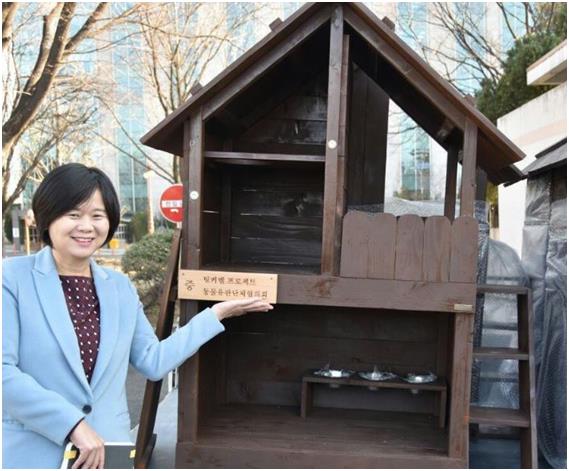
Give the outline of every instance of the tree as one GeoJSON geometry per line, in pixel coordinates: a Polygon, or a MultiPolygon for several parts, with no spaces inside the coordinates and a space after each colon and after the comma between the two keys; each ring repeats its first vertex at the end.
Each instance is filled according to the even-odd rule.
{"type": "Polygon", "coordinates": [[[560,42],[559,37],[552,33],[546,34],[540,33],[531,35],[518,39],[514,47],[508,51],[508,55],[504,65],[503,73],[496,83],[490,80],[483,80],[481,88],[476,95],[478,107],[495,124],[499,118],[552,88],[552,86],[527,86],[526,73],[528,67],[548,52],[560,42]]]}
{"type": "Polygon", "coordinates": [[[135,10],[136,6],[115,17],[106,17],[108,3],[99,3],[91,10],[87,4],[79,4],[75,2],[30,4],[6,2],[2,4],[3,18],[2,44],[3,56],[3,103],[2,147],[3,157],[2,211],[3,217],[45,160],[47,154],[55,149],[55,162],[59,159],[58,152],[63,144],[74,142],[74,147],[80,147],[81,136],[85,136],[85,129],[96,111],[96,104],[91,98],[97,93],[96,81],[88,79],[87,75],[79,72],[82,66],[79,55],[83,53],[82,47],[111,27],[124,20],[135,10]],[[37,30],[41,23],[41,35],[37,35],[37,30]],[[14,183],[13,177],[19,178],[14,183]]]}
{"type": "Polygon", "coordinates": [[[147,315],[155,324],[159,306],[159,298],[164,282],[170,249],[174,231],[170,229],[161,229],[152,234],[148,234],[128,248],[121,260],[122,270],[127,273],[136,286],[147,315]]]}
{"type": "MultiPolygon", "coordinates": [[[[493,3],[438,3],[432,3],[430,16],[421,18],[409,7],[400,9],[399,28],[414,44],[414,49],[462,92],[475,94],[477,105],[486,116],[493,121],[545,91],[550,87],[528,87],[526,83],[526,68],[566,38],[567,7],[565,2],[531,3],[527,2],[493,3]],[[501,39],[499,34],[500,28],[488,32],[485,19],[490,8],[495,10],[503,26],[501,39]],[[420,33],[429,26],[431,37],[420,33]],[[433,40],[441,32],[439,41],[433,40]]],[[[497,206],[497,187],[488,184],[487,200],[497,206]]]]}
{"type": "Polygon", "coordinates": [[[448,2],[436,2],[431,5],[429,18],[422,20],[423,26],[429,26],[432,36],[436,36],[436,32],[442,32],[439,41],[424,37],[420,33],[419,23],[412,10],[398,17],[398,24],[401,31],[408,36],[414,38],[417,44],[416,50],[448,80],[465,93],[471,93],[485,82],[496,85],[502,76],[507,58],[506,52],[520,38],[537,34],[560,33],[564,28],[566,38],[566,4],[562,2],[512,2],[508,3],[448,2]],[[487,30],[485,18],[490,9],[494,9],[504,27],[487,30]],[[505,34],[500,37],[501,30],[505,34]]]}
{"type": "MultiPolygon", "coordinates": [[[[196,92],[210,66],[218,70],[227,65],[221,54],[226,46],[240,53],[249,45],[241,27],[250,24],[264,7],[253,4],[213,4],[193,2],[189,3],[174,3],[146,4],[140,8],[125,26],[137,41],[131,48],[133,56],[125,65],[144,82],[144,91],[156,106],[148,107],[159,111],[154,119],[163,119],[187,100],[196,92]],[[232,6],[237,8],[236,14],[229,16],[226,9],[232,6]]],[[[180,182],[178,156],[171,155],[169,166],[157,160],[139,141],[140,135],[135,135],[124,126],[114,109],[122,98],[114,96],[105,101],[105,106],[127,140],[128,145],[120,147],[110,139],[99,133],[99,138],[142,165],[149,166],[163,178],[171,182],[180,182]]]]}

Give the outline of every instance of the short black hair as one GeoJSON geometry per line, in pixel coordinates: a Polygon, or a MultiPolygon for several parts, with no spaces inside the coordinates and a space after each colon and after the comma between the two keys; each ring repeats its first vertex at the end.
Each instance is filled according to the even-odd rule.
{"type": "Polygon", "coordinates": [[[96,190],[100,190],[109,222],[109,233],[103,245],[111,240],[120,222],[120,205],[118,197],[112,183],[107,175],[99,169],[76,163],[69,163],[56,168],[47,174],[33,196],[32,207],[38,231],[44,243],[53,246],[49,234],[49,227],[55,220],[88,200],[96,190]]]}

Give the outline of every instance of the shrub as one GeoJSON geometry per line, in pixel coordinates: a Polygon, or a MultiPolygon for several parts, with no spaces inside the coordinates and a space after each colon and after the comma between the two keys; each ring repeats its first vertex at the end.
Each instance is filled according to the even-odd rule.
{"type": "Polygon", "coordinates": [[[155,323],[158,315],[159,305],[159,297],[162,290],[173,235],[173,231],[169,229],[160,229],[153,234],[144,236],[141,240],[131,245],[123,255],[121,263],[123,272],[127,273],[136,286],[147,316],[155,323]]]}
{"type": "Polygon", "coordinates": [[[148,222],[147,211],[141,211],[143,212],[138,212],[133,215],[131,220],[128,224],[129,233],[131,237],[133,242],[137,242],[142,240],[142,239],[148,232],[147,226],[148,222]]]}

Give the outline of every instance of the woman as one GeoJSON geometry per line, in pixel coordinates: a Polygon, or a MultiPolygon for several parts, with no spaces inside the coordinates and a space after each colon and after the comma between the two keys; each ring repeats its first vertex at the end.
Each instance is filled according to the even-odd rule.
{"type": "Polygon", "coordinates": [[[99,266],[89,257],[112,238],[120,219],[118,198],[110,181],[100,170],[77,164],[69,164],[58,168],[48,174],[35,193],[32,204],[38,228],[46,247],[35,255],[4,260],[3,268],[3,467],[8,468],[56,468],[60,465],[65,444],[69,440],[79,448],[80,454],[74,468],[102,468],[104,461],[104,442],[130,441],[130,424],[125,391],[128,362],[150,380],[159,380],[198,350],[200,346],[224,330],[221,320],[249,312],[265,312],[272,309],[271,305],[258,299],[222,302],[204,310],[168,338],[160,342],[144,314],[136,292],[126,276],[99,266]]]}

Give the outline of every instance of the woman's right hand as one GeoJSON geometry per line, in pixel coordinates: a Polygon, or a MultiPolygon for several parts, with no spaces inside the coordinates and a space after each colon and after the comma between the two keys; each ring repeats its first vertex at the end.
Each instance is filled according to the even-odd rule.
{"type": "Polygon", "coordinates": [[[220,321],[224,319],[243,315],[249,312],[266,312],[273,309],[272,305],[261,298],[245,298],[247,299],[225,301],[214,304],[211,308],[215,313],[220,321]]]}
{"type": "Polygon", "coordinates": [[[71,442],[75,445],[80,452],[79,457],[72,466],[72,469],[104,469],[104,442],[100,436],[87,424],[83,419],[74,429],[69,438],[71,442]]]}

